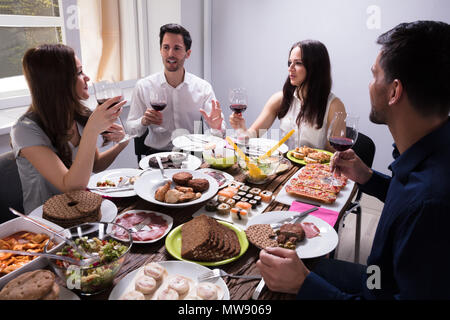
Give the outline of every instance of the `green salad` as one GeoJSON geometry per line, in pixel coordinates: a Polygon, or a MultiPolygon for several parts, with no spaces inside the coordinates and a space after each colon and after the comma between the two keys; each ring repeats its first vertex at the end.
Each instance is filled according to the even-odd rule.
{"type": "MultiPolygon", "coordinates": [[[[114,239],[102,240],[95,238],[82,237],[76,239],[75,243],[80,246],[86,251],[94,255],[98,255],[99,260],[93,264],[81,268],[67,265],[67,262],[59,260],[55,263],[62,268],[66,268],[65,275],[68,286],[71,284],[85,293],[94,293],[112,284],[114,277],[121,267],[123,256],[127,251],[129,247],[114,239]]],[[[83,259],[82,255],[73,248],[67,245],[61,251],[57,252],[58,255],[67,256],[79,260],[83,259]]]]}

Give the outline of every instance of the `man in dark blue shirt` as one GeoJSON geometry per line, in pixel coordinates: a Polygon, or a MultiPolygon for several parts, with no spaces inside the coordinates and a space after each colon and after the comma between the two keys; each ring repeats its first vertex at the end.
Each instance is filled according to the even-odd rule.
{"type": "Polygon", "coordinates": [[[280,248],[271,248],[261,251],[257,265],[268,287],[272,290],[297,294],[298,299],[450,299],[450,278],[446,274],[450,268],[450,238],[447,231],[450,226],[450,80],[450,26],[445,23],[429,21],[419,21],[399,25],[377,38],[382,48],[372,68],[373,80],[369,86],[371,105],[370,121],[387,125],[394,139],[394,161],[390,166],[392,178],[368,168],[352,150],[334,154],[331,166],[359,184],[363,191],[385,202],[373,243],[372,250],[365,266],[334,260],[324,259],[311,271],[306,268],[295,252],[280,248]]]}

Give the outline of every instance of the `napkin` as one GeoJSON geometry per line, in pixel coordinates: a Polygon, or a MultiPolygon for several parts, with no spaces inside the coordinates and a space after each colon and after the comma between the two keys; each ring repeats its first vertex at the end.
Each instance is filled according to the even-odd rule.
{"type": "MultiPolygon", "coordinates": [[[[334,227],[335,224],[337,220],[339,213],[336,211],[331,210],[319,207],[318,210],[315,211],[309,214],[326,221],[330,226],[334,227]]],[[[289,211],[293,211],[302,212],[311,208],[316,207],[313,205],[307,204],[295,201],[293,201],[289,211]]]]}

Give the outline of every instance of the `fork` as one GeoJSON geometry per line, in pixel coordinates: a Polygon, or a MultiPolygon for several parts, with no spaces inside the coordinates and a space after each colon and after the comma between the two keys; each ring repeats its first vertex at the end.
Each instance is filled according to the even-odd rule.
{"type": "Polygon", "coordinates": [[[172,180],[168,178],[165,174],[163,166],[161,160],[159,156],[156,156],[157,161],[161,172],[161,174],[163,178],[164,182],[170,181],[172,180]]]}
{"type": "Polygon", "coordinates": [[[215,280],[215,279],[223,276],[227,276],[233,278],[254,279],[261,279],[263,278],[259,275],[253,275],[255,276],[247,275],[233,275],[228,273],[221,269],[216,268],[216,269],[211,270],[200,275],[197,278],[199,282],[211,280],[215,280]]]}
{"type": "Polygon", "coordinates": [[[151,217],[147,217],[140,223],[128,229],[133,233],[135,233],[139,231],[151,222],[151,217]]]}

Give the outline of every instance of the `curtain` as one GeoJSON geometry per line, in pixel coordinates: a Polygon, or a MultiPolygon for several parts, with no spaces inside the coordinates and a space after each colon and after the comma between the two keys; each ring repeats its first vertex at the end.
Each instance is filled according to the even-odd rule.
{"type": "Polygon", "coordinates": [[[90,77],[92,82],[96,82],[106,79],[114,78],[115,82],[124,80],[122,75],[121,66],[121,42],[120,25],[119,0],[78,0],[79,12],[80,33],[82,57],[84,72],[90,77]]]}

